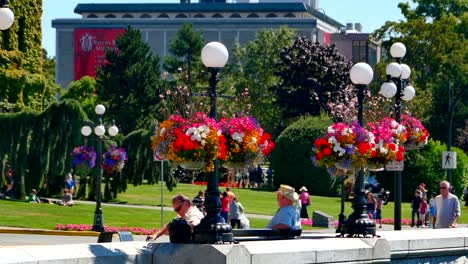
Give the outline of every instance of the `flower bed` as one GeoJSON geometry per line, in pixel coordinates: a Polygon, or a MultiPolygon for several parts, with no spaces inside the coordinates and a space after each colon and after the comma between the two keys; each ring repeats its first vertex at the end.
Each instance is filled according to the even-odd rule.
{"type": "MultiPolygon", "coordinates": [[[[311,219],[301,218],[301,225],[306,226],[312,226],[313,224],[313,220],[311,219]]],[[[390,218],[385,218],[381,220],[383,225],[384,224],[393,225],[394,223],[394,219],[390,218]]],[[[401,219],[402,225],[409,226],[411,225],[411,220],[409,219],[401,219]]],[[[340,223],[336,220],[335,219],[334,224],[335,228],[338,227],[338,223],[340,223]]]]}
{"type": "MultiPolygon", "coordinates": [[[[125,231],[130,232],[135,235],[150,235],[155,233],[159,230],[155,228],[151,229],[147,229],[139,227],[111,227],[105,226],[105,231],[110,232],[114,232],[125,231]]],[[[64,225],[60,224],[56,224],[55,229],[55,230],[70,231],[92,231],[92,225],[84,224],[68,224],[64,225]]]]}

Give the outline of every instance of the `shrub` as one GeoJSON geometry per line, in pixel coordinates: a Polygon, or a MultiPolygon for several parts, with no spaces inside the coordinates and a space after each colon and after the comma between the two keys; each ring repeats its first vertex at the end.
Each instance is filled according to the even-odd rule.
{"type": "Polygon", "coordinates": [[[325,169],[315,167],[311,160],[311,156],[313,144],[316,138],[323,136],[327,128],[332,122],[330,118],[326,116],[307,116],[300,119],[286,128],[280,135],[277,140],[276,148],[272,154],[272,166],[274,170],[274,182],[276,186],[283,184],[288,184],[298,189],[302,186],[306,186],[311,194],[326,196],[332,196],[337,194],[337,185],[332,185],[332,180],[325,169]]]}

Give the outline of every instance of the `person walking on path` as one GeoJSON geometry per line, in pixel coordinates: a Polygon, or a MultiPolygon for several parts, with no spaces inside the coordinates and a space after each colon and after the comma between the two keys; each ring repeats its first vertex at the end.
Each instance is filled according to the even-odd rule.
{"type": "Polygon", "coordinates": [[[461,212],[460,209],[460,204],[458,198],[454,195],[450,193],[450,183],[446,181],[442,181],[440,184],[440,194],[435,199],[435,207],[434,228],[453,228],[457,227],[457,222],[461,212]]]}
{"type": "Polygon", "coordinates": [[[426,227],[426,214],[428,210],[428,206],[426,197],[423,197],[420,206],[420,219],[422,227],[426,227]]]}
{"type": "Polygon", "coordinates": [[[435,199],[437,195],[434,191],[431,196],[431,198],[429,202],[430,208],[429,206],[430,222],[431,227],[434,227],[435,208],[435,199]]]}
{"type": "Polygon", "coordinates": [[[411,221],[411,227],[414,227],[415,223],[414,225],[415,215],[417,219],[416,226],[419,227],[420,225],[420,207],[422,200],[421,195],[421,191],[416,189],[415,196],[412,201],[411,208],[412,208],[411,221]]]}
{"type": "Polygon", "coordinates": [[[233,197],[233,198],[230,204],[229,205],[229,218],[232,228],[241,228],[241,218],[244,212],[244,209],[241,203],[239,202],[237,197],[233,197]]]}
{"type": "Polygon", "coordinates": [[[311,204],[310,199],[307,188],[304,186],[302,186],[300,190],[301,193],[299,198],[301,202],[301,208],[300,217],[308,219],[309,217],[307,207],[311,204]]]}

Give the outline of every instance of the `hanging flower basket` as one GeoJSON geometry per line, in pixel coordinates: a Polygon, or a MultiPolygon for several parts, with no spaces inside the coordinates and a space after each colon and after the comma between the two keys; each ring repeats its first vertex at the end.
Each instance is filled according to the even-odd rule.
{"type": "Polygon", "coordinates": [[[253,117],[234,117],[230,119],[222,118],[219,124],[226,141],[226,149],[222,151],[224,155],[225,160],[222,164],[223,167],[231,169],[238,169],[254,167],[257,164],[261,163],[264,157],[268,156],[274,148],[274,143],[271,139],[271,136],[261,128],[253,117]]]}
{"type": "Polygon", "coordinates": [[[405,149],[402,144],[406,141],[406,128],[394,120],[390,118],[384,118],[381,122],[375,123],[369,123],[369,127],[370,126],[375,137],[375,149],[372,150],[371,157],[368,167],[375,169],[381,168],[393,161],[400,161],[404,160],[404,155],[405,149]]]}
{"type": "Polygon", "coordinates": [[[96,152],[93,146],[79,146],[75,147],[71,153],[73,167],[75,168],[75,173],[78,175],[82,176],[86,176],[93,167],[95,167],[96,163],[96,152]]]}
{"type": "Polygon", "coordinates": [[[428,140],[429,134],[426,128],[424,127],[419,119],[406,115],[402,115],[402,124],[406,129],[406,136],[407,140],[404,145],[405,149],[410,150],[414,150],[423,148],[427,144],[428,140]]]}
{"type": "Polygon", "coordinates": [[[189,170],[195,170],[193,171],[201,170],[205,167],[206,163],[202,161],[193,161],[189,162],[182,162],[178,165],[184,169],[189,170]]]}
{"type": "Polygon", "coordinates": [[[104,159],[102,165],[105,172],[109,175],[114,172],[121,172],[124,167],[127,160],[127,155],[124,148],[118,148],[115,146],[111,146],[104,155],[104,159]]]}
{"type": "Polygon", "coordinates": [[[215,120],[202,113],[196,113],[196,115],[190,118],[184,118],[179,115],[171,115],[168,120],[161,123],[152,139],[152,145],[153,149],[158,156],[187,169],[196,168],[195,171],[202,164],[205,171],[209,172],[214,170],[214,165],[213,160],[217,158],[223,160],[222,150],[225,150],[225,140],[218,125],[215,120]]]}

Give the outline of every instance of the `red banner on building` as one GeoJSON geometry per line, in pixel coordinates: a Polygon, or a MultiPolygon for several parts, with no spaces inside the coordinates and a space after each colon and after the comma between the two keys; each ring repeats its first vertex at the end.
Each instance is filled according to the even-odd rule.
{"type": "Polygon", "coordinates": [[[98,29],[90,28],[88,29],[75,29],[75,81],[86,75],[95,77],[96,73],[96,69],[105,62],[105,54],[106,50],[117,50],[116,43],[117,36],[125,32],[125,28],[120,28],[98,29]]]}
{"type": "Polygon", "coordinates": [[[330,45],[331,39],[331,34],[326,32],[323,32],[323,45],[330,45]]]}

